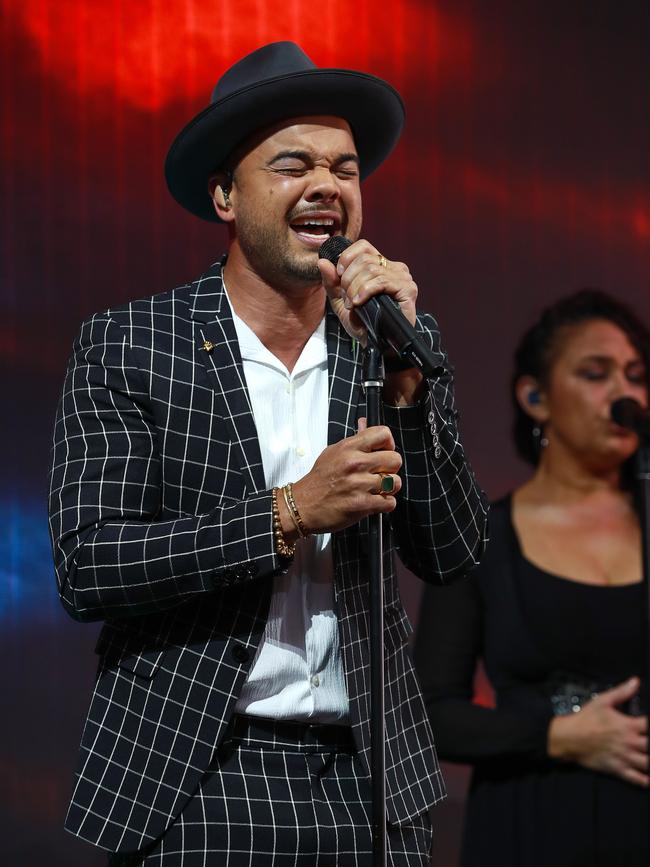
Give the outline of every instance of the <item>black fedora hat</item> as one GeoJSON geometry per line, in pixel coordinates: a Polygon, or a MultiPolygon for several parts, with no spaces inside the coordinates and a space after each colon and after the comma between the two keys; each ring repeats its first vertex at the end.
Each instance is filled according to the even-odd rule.
{"type": "Polygon", "coordinates": [[[317,68],[297,44],[290,42],[277,42],[266,45],[246,56],[226,71],[215,86],[210,105],[185,126],[172,143],[165,162],[165,175],[170,192],[181,205],[192,213],[206,220],[218,221],[207,188],[209,176],[222,165],[234,148],[258,130],[284,119],[307,115],[327,114],[342,117],[350,124],[360,160],[360,173],[362,180],[378,167],[393,149],[400,135],[404,120],[404,108],[400,95],[386,82],[372,75],[352,70],[317,68]]]}

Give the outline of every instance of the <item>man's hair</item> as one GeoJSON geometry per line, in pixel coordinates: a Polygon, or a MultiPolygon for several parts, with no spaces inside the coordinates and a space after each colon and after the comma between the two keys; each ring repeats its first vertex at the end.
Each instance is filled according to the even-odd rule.
{"type": "Polygon", "coordinates": [[[551,369],[557,357],[563,330],[578,324],[594,320],[605,320],[619,327],[639,353],[644,363],[646,371],[650,371],[650,332],[633,310],[601,290],[587,288],[559,300],[545,309],[538,320],[523,335],[515,352],[511,391],[514,413],[512,432],[517,453],[526,461],[535,466],[539,459],[539,448],[533,436],[534,421],[522,408],[517,399],[515,388],[519,378],[527,375],[535,378],[542,389],[547,385],[551,369]]]}

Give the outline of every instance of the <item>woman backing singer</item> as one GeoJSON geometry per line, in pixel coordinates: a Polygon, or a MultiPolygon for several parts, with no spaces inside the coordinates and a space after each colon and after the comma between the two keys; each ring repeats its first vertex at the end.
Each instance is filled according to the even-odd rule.
{"type": "Polygon", "coordinates": [[[585,290],[554,303],[525,334],[516,353],[512,389],[515,408],[514,440],[519,453],[536,467],[531,479],[493,506],[490,516],[490,541],[485,559],[469,580],[448,588],[426,588],[416,649],[416,662],[441,757],[475,766],[466,811],[462,867],[641,867],[650,864],[647,721],[641,681],[646,658],[645,599],[642,576],[640,527],[632,490],[631,461],[638,446],[638,437],[610,420],[611,403],[626,395],[647,407],[650,334],[633,312],[603,292],[585,290]],[[473,703],[473,681],[478,660],[482,660],[496,696],[496,709],[473,703]]]}

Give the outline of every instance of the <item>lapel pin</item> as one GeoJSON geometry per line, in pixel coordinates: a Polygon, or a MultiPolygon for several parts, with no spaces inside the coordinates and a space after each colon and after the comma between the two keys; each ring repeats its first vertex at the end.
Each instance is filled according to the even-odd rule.
{"type": "Polygon", "coordinates": [[[213,342],[209,340],[205,340],[201,349],[207,351],[205,352],[210,353],[214,350],[214,346],[213,342]]]}

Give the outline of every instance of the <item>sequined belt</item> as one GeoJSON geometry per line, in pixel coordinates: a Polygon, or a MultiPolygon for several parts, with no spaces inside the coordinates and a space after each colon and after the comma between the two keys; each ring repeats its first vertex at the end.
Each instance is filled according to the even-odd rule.
{"type": "MultiPolygon", "coordinates": [[[[552,713],[556,716],[561,716],[579,712],[585,705],[599,694],[613,687],[615,683],[604,683],[585,679],[577,675],[563,672],[552,677],[547,683],[552,713]]],[[[636,716],[644,715],[642,697],[637,693],[625,703],[617,706],[620,711],[629,715],[636,716]]]]}

